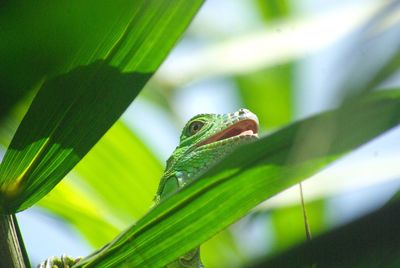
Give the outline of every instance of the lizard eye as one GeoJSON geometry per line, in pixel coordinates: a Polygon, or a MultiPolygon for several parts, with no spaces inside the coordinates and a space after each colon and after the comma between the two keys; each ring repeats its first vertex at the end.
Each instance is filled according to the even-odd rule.
{"type": "Polygon", "coordinates": [[[201,130],[201,129],[204,125],[204,123],[200,121],[196,121],[192,122],[189,126],[189,133],[191,136],[195,134],[199,131],[201,130]]]}

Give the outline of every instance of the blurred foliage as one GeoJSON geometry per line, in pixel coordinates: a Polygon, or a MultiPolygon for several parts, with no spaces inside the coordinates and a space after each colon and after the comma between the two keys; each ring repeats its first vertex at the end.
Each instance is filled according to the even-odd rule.
{"type": "MultiPolygon", "coordinates": [[[[292,121],[293,117],[293,98],[294,84],[293,86],[294,65],[293,61],[285,64],[276,66],[237,76],[237,80],[241,96],[245,106],[248,107],[259,116],[261,127],[266,128],[274,128],[279,127],[292,121]]],[[[263,16],[263,21],[266,26],[275,21],[290,16],[292,7],[287,0],[282,1],[278,0],[256,0],[257,6],[263,16]]]]}
{"type": "Polygon", "coordinates": [[[291,6],[290,2],[287,0],[256,0],[259,9],[262,13],[264,19],[268,20],[277,19],[288,16],[291,12],[292,7],[291,6]]]}
{"type": "Polygon", "coordinates": [[[201,246],[201,254],[203,263],[205,267],[220,267],[222,261],[226,267],[237,267],[245,263],[245,256],[240,250],[238,246],[235,241],[235,238],[233,234],[227,230],[223,230],[215,236],[211,238],[203,244],[201,246]]]}
{"type": "Polygon", "coordinates": [[[293,119],[293,105],[292,101],[293,81],[292,77],[293,73],[293,65],[291,64],[284,65],[260,71],[237,77],[237,81],[239,86],[241,98],[244,103],[245,107],[247,107],[257,114],[260,120],[261,128],[275,128],[288,123],[293,119]]]}
{"type": "Polygon", "coordinates": [[[400,263],[399,250],[400,236],[394,234],[400,233],[400,226],[397,224],[400,219],[400,203],[396,202],[374,212],[346,225],[333,230],[307,243],[295,247],[282,254],[273,257],[262,262],[258,262],[253,267],[307,267],[312,266],[332,268],[337,267],[350,268],[364,268],[383,267],[392,268],[399,267],[400,263]]]}
{"type": "Polygon", "coordinates": [[[50,212],[71,224],[84,236],[87,241],[95,247],[100,247],[117,235],[119,231],[118,225],[106,212],[103,207],[104,202],[92,196],[90,191],[79,185],[75,185],[70,182],[70,178],[66,177],[62,182],[40,201],[38,203],[41,207],[45,208],[50,212]]]}
{"type": "MultiPolygon", "coordinates": [[[[275,241],[272,254],[277,251],[281,251],[293,245],[306,240],[305,227],[301,204],[291,206],[283,207],[271,211],[270,214],[275,236],[275,241]]],[[[324,200],[317,200],[306,204],[306,208],[308,223],[313,235],[317,235],[326,229],[325,206],[324,200]]]]}
{"type": "Polygon", "coordinates": [[[389,1],[384,5],[354,34],[354,38],[350,44],[350,48],[341,56],[337,65],[337,73],[335,79],[338,79],[337,88],[344,102],[353,98],[358,98],[361,94],[366,94],[375,89],[383,86],[385,82],[398,72],[400,65],[400,54],[399,50],[400,42],[400,33],[398,30],[400,23],[399,11],[400,7],[400,1],[389,1]]]}
{"type": "Polygon", "coordinates": [[[142,216],[151,206],[153,197],[158,185],[158,179],[162,174],[162,166],[149,150],[122,122],[118,121],[106,134],[84,159],[76,166],[74,170],[81,178],[85,178],[85,182],[96,189],[96,193],[104,202],[104,207],[108,206],[110,211],[117,215],[120,210],[120,218],[126,217],[126,215],[132,215],[126,222],[132,222],[142,216]],[[113,185],[113,191],[110,191],[110,185],[109,181],[117,180],[113,185]],[[135,189],[134,194],[131,189],[135,189]]]}

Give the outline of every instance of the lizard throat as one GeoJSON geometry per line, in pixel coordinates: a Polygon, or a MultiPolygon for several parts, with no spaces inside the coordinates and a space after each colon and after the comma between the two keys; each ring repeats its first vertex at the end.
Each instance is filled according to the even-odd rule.
{"type": "Polygon", "coordinates": [[[246,119],[237,122],[225,129],[218,133],[199,143],[197,147],[198,147],[209,144],[219,141],[224,140],[235,137],[243,136],[250,137],[258,137],[258,123],[255,121],[251,119],[246,119]]]}

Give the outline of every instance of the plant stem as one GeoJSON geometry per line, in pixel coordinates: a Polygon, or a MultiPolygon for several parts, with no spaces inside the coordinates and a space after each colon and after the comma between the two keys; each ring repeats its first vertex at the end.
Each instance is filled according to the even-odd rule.
{"type": "Polygon", "coordinates": [[[303,194],[302,184],[300,181],[299,185],[300,191],[300,196],[302,209],[304,222],[306,235],[307,241],[311,241],[312,238],[311,233],[310,227],[308,221],[307,213],[306,211],[304,199],[303,194]]]}
{"type": "Polygon", "coordinates": [[[0,267],[17,268],[29,268],[30,264],[28,259],[16,218],[14,214],[9,215],[5,215],[1,214],[0,217],[0,267]]]}
{"type": "MultiPolygon", "coordinates": [[[[300,196],[302,209],[304,222],[305,227],[306,237],[308,242],[311,241],[312,237],[309,222],[308,224],[308,219],[305,205],[303,193],[302,183],[300,181],[299,185],[300,191],[300,196]]],[[[313,263],[308,266],[311,268],[316,268],[316,264],[314,263],[313,263]]]]}
{"type": "MultiPolygon", "coordinates": [[[[307,241],[310,242],[312,238],[311,236],[311,232],[310,225],[308,222],[306,207],[306,204],[304,203],[303,186],[300,181],[299,185],[300,191],[300,193],[301,207],[303,211],[304,227],[306,229],[306,233],[307,241]]],[[[309,267],[311,268],[315,268],[318,266],[314,263],[311,263],[309,267]]]]}

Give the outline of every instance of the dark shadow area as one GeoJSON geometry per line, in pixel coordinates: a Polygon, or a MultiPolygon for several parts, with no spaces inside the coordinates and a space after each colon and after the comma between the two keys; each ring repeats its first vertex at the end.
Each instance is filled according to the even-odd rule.
{"type": "Polygon", "coordinates": [[[118,2],[87,0],[89,1],[49,1],[35,2],[23,0],[9,1],[1,1],[0,8],[0,57],[1,61],[0,68],[0,119],[5,116],[14,105],[29,91],[40,84],[42,78],[48,80],[61,73],[66,73],[77,66],[90,64],[97,59],[104,59],[126,27],[135,11],[136,6],[135,2],[125,0],[118,2]]]}
{"type": "Polygon", "coordinates": [[[330,232],[317,237],[310,242],[298,246],[291,249],[280,255],[259,262],[249,267],[292,267],[337,267],[350,268],[378,267],[387,268],[400,266],[400,202],[396,202],[346,225],[336,229],[330,232]]]}

